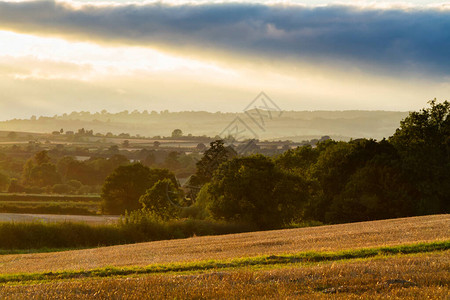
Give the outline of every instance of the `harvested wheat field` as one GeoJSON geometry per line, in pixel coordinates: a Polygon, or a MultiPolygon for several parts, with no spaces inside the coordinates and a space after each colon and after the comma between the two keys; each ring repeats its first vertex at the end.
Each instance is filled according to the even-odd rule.
{"type": "Polygon", "coordinates": [[[110,266],[118,267],[135,266],[146,266],[152,264],[183,262],[193,262],[213,259],[218,260],[266,255],[271,255],[295,253],[307,251],[332,251],[407,244],[422,242],[444,241],[450,239],[450,215],[433,215],[426,216],[337,225],[294,229],[257,232],[217,236],[195,237],[186,239],[163,241],[80,250],[51,253],[21,254],[0,256],[0,273],[5,274],[37,272],[52,272],[66,270],[85,270],[110,266]]]}
{"type": "Polygon", "coordinates": [[[283,268],[261,269],[248,268],[224,271],[215,271],[203,273],[155,275],[120,277],[101,279],[74,279],[70,281],[62,281],[0,286],[0,294],[3,298],[26,299],[196,299],[351,299],[450,299],[450,251],[443,252],[393,257],[384,257],[368,260],[319,263],[305,266],[292,264],[283,268]]]}

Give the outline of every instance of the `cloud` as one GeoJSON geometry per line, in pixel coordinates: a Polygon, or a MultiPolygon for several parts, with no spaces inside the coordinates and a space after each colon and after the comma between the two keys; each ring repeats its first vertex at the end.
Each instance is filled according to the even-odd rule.
{"type": "Polygon", "coordinates": [[[0,28],[17,31],[63,36],[67,38],[169,47],[180,51],[196,49],[204,51],[227,53],[233,55],[254,56],[276,60],[296,60],[343,64],[378,72],[443,76],[450,76],[450,10],[434,8],[392,8],[384,9],[334,5],[319,7],[312,7],[293,5],[271,5],[244,3],[224,3],[172,5],[157,3],[138,5],[86,5],[74,7],[66,3],[50,1],[32,2],[0,2],[0,28]]]}

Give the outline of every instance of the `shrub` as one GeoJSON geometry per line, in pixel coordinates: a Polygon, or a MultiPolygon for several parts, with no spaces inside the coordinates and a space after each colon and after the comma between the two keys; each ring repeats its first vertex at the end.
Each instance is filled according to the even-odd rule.
{"type": "Polygon", "coordinates": [[[52,192],[58,194],[66,194],[70,193],[73,189],[70,185],[66,184],[54,184],[52,188],[52,192]]]}

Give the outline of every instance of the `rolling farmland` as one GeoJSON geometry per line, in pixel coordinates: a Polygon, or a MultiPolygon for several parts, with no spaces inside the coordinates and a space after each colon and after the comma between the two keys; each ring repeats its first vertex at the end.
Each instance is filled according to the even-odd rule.
{"type": "Polygon", "coordinates": [[[123,267],[130,266],[144,266],[152,264],[190,262],[213,259],[219,260],[264,255],[270,255],[296,253],[306,251],[336,251],[371,247],[390,246],[423,242],[450,240],[450,215],[434,215],[428,216],[356,223],[294,229],[266,231],[216,236],[195,237],[186,239],[159,241],[151,242],[54,253],[44,253],[9,255],[0,256],[1,273],[37,272],[88,269],[99,268],[109,266],[123,267]]]}
{"type": "Polygon", "coordinates": [[[372,298],[417,298],[444,299],[450,295],[450,254],[449,250],[450,230],[450,215],[435,215],[429,216],[305,228],[202,237],[50,253],[17,254],[0,256],[0,296],[4,298],[31,299],[57,299],[61,298],[100,299],[123,298],[138,299],[149,298],[154,299],[175,298],[180,299],[203,298],[280,298],[313,299],[332,298],[343,299],[372,298]]]}
{"type": "Polygon", "coordinates": [[[449,274],[450,257],[448,252],[411,256],[404,256],[366,260],[325,263],[304,266],[294,265],[269,269],[255,269],[247,268],[236,270],[218,271],[196,274],[174,274],[116,277],[98,279],[77,279],[44,283],[29,283],[22,285],[8,285],[0,288],[0,295],[21,299],[119,299],[123,298],[132,299],[243,299],[247,298],[266,299],[431,299],[448,299],[450,292],[449,285],[450,281],[449,274]]]}

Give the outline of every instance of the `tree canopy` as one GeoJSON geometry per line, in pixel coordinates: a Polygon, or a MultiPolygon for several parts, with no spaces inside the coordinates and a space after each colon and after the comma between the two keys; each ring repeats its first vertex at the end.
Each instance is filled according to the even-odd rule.
{"type": "Polygon", "coordinates": [[[223,163],[238,155],[231,147],[224,146],[224,140],[217,140],[210,143],[210,148],[205,151],[200,161],[196,163],[197,169],[195,174],[191,180],[191,184],[200,186],[210,181],[215,170],[223,163]]]}
{"type": "Polygon", "coordinates": [[[151,169],[139,163],[129,165],[120,166],[111,173],[106,179],[102,189],[103,208],[106,212],[116,214],[122,214],[126,210],[130,211],[140,209],[141,205],[139,199],[146,191],[154,186],[159,180],[169,179],[177,187],[177,182],[173,173],[166,169],[151,169]]]}
{"type": "MultiPolygon", "coordinates": [[[[320,141],[316,147],[305,146],[290,150],[272,159],[261,155],[235,158],[227,162],[226,160],[217,166],[206,189],[209,209],[213,217],[219,219],[252,222],[262,228],[275,227],[296,219],[320,221],[326,223],[336,223],[360,221],[437,213],[448,213],[450,208],[450,102],[438,103],[432,100],[429,107],[417,112],[412,112],[401,122],[400,127],[389,140],[356,139],[348,142],[328,140],[320,141]]],[[[207,155],[204,161],[210,161],[207,155]]],[[[218,144],[214,150],[222,146],[218,144]]]]}
{"type": "Polygon", "coordinates": [[[179,214],[180,209],[178,206],[178,199],[174,199],[177,197],[171,197],[170,193],[174,193],[178,195],[175,191],[179,189],[171,180],[166,178],[162,180],[158,180],[151,188],[147,190],[145,194],[140,197],[139,201],[143,206],[144,209],[149,211],[161,218],[161,219],[166,220],[174,218],[179,214]]]}
{"type": "Polygon", "coordinates": [[[307,201],[307,185],[303,179],[293,174],[284,173],[277,168],[271,159],[261,155],[256,155],[248,157],[236,158],[219,166],[208,186],[208,191],[211,196],[211,202],[208,207],[213,217],[226,220],[243,221],[255,224],[261,228],[272,228],[287,224],[293,219],[300,206],[307,201]]]}
{"type": "Polygon", "coordinates": [[[437,103],[436,100],[431,100],[429,108],[425,108],[417,112],[412,112],[401,122],[400,127],[390,139],[390,141],[398,151],[402,161],[402,166],[409,180],[415,183],[417,189],[416,204],[418,212],[422,214],[427,214],[441,212],[450,210],[450,102],[437,103]]]}

